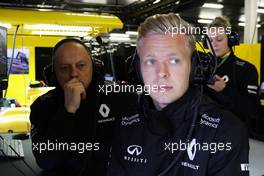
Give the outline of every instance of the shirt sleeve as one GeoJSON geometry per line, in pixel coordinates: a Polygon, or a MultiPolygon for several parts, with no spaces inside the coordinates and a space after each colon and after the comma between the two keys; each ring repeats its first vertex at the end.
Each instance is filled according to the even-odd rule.
{"type": "Polygon", "coordinates": [[[259,105],[259,93],[258,78],[258,74],[256,69],[253,65],[249,64],[246,67],[245,65],[245,70],[237,79],[239,84],[238,86],[240,90],[240,92],[238,92],[238,98],[236,103],[241,105],[240,107],[236,106],[236,108],[241,110],[244,114],[247,114],[252,118],[256,117],[259,105]]]}

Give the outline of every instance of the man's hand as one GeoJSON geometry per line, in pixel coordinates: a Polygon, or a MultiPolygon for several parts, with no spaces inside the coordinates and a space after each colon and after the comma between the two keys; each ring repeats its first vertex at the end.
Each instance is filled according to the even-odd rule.
{"type": "Polygon", "coordinates": [[[215,75],[215,81],[213,85],[209,85],[207,86],[213,89],[218,92],[223,91],[226,86],[226,81],[225,83],[224,79],[217,75],[215,75]]]}
{"type": "Polygon", "coordinates": [[[64,85],[64,95],[65,101],[64,105],[67,111],[71,113],[75,113],[79,107],[80,105],[81,100],[86,98],[86,91],[82,82],[75,78],[74,78],[68,82],[64,85]]]}

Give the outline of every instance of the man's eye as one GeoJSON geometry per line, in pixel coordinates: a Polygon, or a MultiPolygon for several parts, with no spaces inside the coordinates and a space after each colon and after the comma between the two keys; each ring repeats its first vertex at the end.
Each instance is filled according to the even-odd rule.
{"type": "Polygon", "coordinates": [[[87,65],[83,63],[82,64],[78,64],[78,68],[81,69],[85,67],[87,65]]]}
{"type": "Polygon", "coordinates": [[[67,70],[68,68],[68,66],[61,66],[60,69],[63,70],[67,70]]]}
{"type": "Polygon", "coordinates": [[[180,62],[180,60],[175,58],[171,59],[170,59],[169,63],[172,64],[176,64],[180,62]]]}
{"type": "Polygon", "coordinates": [[[149,60],[145,61],[145,64],[148,65],[152,65],[156,62],[155,61],[154,59],[147,59],[149,60]]]}

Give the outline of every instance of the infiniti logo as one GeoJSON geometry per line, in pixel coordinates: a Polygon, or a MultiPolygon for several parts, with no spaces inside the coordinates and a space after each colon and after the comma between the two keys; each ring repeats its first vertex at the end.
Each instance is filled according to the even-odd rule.
{"type": "Polygon", "coordinates": [[[142,147],[138,145],[129,145],[131,146],[127,147],[127,151],[129,155],[127,156],[128,155],[124,155],[124,160],[128,162],[131,162],[141,164],[146,164],[147,162],[147,158],[138,156],[141,155],[142,151],[142,147]]]}
{"type": "Polygon", "coordinates": [[[131,155],[134,155],[139,156],[142,152],[142,147],[138,145],[132,145],[127,148],[127,152],[131,155]]]}

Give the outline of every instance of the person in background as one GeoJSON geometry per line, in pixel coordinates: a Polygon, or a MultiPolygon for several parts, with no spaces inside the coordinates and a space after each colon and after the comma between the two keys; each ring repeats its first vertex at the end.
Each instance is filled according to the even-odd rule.
{"type": "Polygon", "coordinates": [[[256,119],[258,115],[259,98],[258,74],[254,65],[248,62],[237,57],[234,53],[232,47],[239,44],[239,39],[236,33],[232,31],[230,23],[227,17],[221,16],[216,18],[208,25],[209,29],[209,33],[208,35],[215,53],[218,60],[218,65],[215,77],[215,83],[212,85],[208,85],[209,89],[207,91],[211,98],[215,100],[219,103],[223,105],[232,112],[243,121],[247,126],[249,130],[251,127],[251,123],[252,119],[256,119]]]}
{"type": "Polygon", "coordinates": [[[173,176],[177,175],[182,176],[225,176],[229,175],[238,176],[249,176],[249,171],[248,166],[249,142],[245,128],[241,122],[231,113],[219,107],[210,99],[204,95],[192,84],[193,76],[190,74],[192,69],[192,55],[195,50],[195,40],[193,35],[181,33],[175,34],[175,29],[173,35],[171,29],[189,28],[191,25],[175,14],[160,14],[149,17],[141,24],[138,30],[137,49],[138,57],[134,57],[134,65],[142,85],[151,87],[150,95],[141,95],[138,107],[139,112],[125,118],[121,118],[117,124],[112,144],[111,156],[108,168],[108,176],[173,176]]]}

